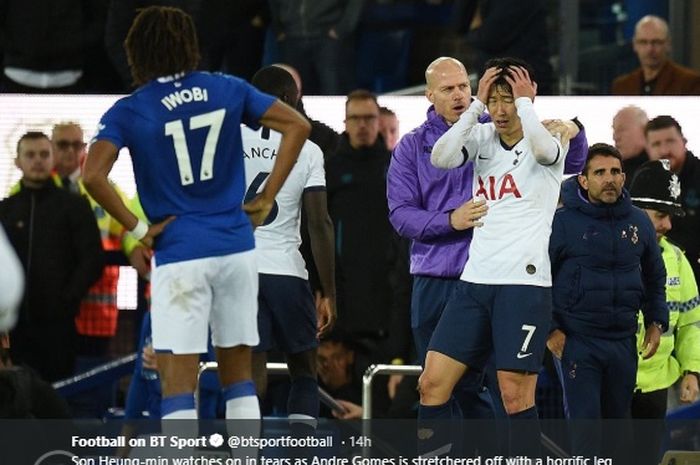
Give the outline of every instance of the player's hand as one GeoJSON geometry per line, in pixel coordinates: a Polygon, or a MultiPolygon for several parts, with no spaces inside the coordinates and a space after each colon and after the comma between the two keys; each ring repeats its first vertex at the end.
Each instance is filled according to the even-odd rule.
{"type": "Polygon", "coordinates": [[[692,403],[698,400],[699,391],[700,389],[698,385],[698,378],[693,374],[687,374],[681,379],[680,392],[680,402],[685,403],[692,403]]]}
{"type": "Polygon", "coordinates": [[[269,200],[259,194],[249,202],[243,204],[243,210],[248,216],[254,228],[260,226],[265,220],[269,214],[274,204],[274,200],[269,200]]]}
{"type": "Polygon", "coordinates": [[[530,78],[528,73],[524,68],[517,66],[509,66],[508,72],[505,76],[506,81],[510,84],[513,92],[513,98],[516,99],[520,97],[527,97],[533,100],[536,94],[537,86],[530,78]]]}
{"type": "Polygon", "coordinates": [[[659,346],[662,332],[656,325],[652,324],[646,328],[645,335],[642,347],[642,358],[646,360],[652,357],[656,352],[659,346]]]}
{"type": "Polygon", "coordinates": [[[171,216],[158,223],[151,224],[146,235],[142,238],[140,242],[152,250],[154,243],[154,238],[161,234],[165,228],[169,224],[177,218],[175,216],[171,216]]]}
{"type": "Polygon", "coordinates": [[[450,213],[449,218],[449,222],[453,229],[460,231],[475,227],[483,226],[483,222],[479,221],[487,214],[488,207],[485,200],[481,199],[476,200],[472,198],[450,213]]]}
{"type": "Polygon", "coordinates": [[[140,245],[133,249],[128,258],[129,262],[142,278],[148,280],[150,279],[150,263],[152,255],[152,250],[144,246],[140,245]]]}
{"type": "Polygon", "coordinates": [[[336,401],[345,408],[346,412],[339,412],[333,409],[332,412],[333,416],[340,419],[362,419],[362,407],[356,404],[349,401],[339,399],[336,401]]]}
{"type": "Polygon", "coordinates": [[[482,103],[487,104],[491,86],[501,72],[500,68],[493,67],[487,69],[482,76],[478,84],[477,97],[482,103]]]}
{"type": "Polygon", "coordinates": [[[566,341],[566,335],[561,330],[557,329],[551,332],[546,343],[547,347],[550,351],[557,359],[561,360],[564,348],[566,341]]]}
{"type": "Polygon", "coordinates": [[[332,329],[333,326],[337,317],[334,297],[323,297],[320,291],[316,291],[315,296],[315,304],[317,312],[317,337],[320,338],[332,329]]]}
{"type": "Polygon", "coordinates": [[[152,344],[143,347],[142,354],[142,365],[144,369],[149,369],[157,371],[158,367],[157,366],[157,359],[155,351],[152,344]]]}
{"type": "Polygon", "coordinates": [[[577,136],[580,130],[574,122],[570,120],[549,119],[542,121],[543,126],[549,131],[552,136],[558,136],[563,145],[566,142],[577,136]]]}

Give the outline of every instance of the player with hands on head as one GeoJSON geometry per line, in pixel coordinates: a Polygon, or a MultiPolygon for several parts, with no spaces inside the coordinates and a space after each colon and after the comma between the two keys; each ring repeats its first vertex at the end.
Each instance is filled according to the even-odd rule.
{"type": "MultiPolygon", "coordinates": [[[[527,64],[518,59],[505,58],[490,60],[480,81],[476,99],[462,116],[434,145],[430,159],[435,167],[455,169],[469,160],[474,163],[473,197],[486,200],[488,215],[483,218],[483,226],[474,229],[469,260],[433,334],[420,383],[422,419],[457,418],[451,394],[455,384],[469,367],[482,368],[493,353],[504,408],[510,419],[510,454],[534,457],[539,455],[539,426],[535,404],[535,387],[544,352],[551,314],[551,277],[547,247],[552,218],[556,207],[571,131],[552,136],[538,119],[533,107],[537,87],[527,64]],[[477,120],[487,107],[493,123],[479,124],[477,120]]],[[[448,450],[444,434],[424,434],[438,424],[419,427],[419,438],[431,438],[436,450],[448,450]]]]}

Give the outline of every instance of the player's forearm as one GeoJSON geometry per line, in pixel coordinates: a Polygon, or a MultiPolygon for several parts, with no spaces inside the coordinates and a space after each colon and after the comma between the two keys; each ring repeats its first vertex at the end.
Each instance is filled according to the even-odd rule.
{"type": "Polygon", "coordinates": [[[129,231],[133,229],[138,222],[138,218],[127,208],[122,199],[106,178],[101,176],[91,176],[87,179],[84,178],[84,184],[86,189],[95,201],[97,201],[105,210],[108,213],[129,231]]]}
{"type": "Polygon", "coordinates": [[[542,124],[535,113],[532,101],[527,97],[521,97],[516,99],[515,103],[517,108],[517,112],[522,124],[524,137],[529,141],[533,150],[533,154],[538,162],[545,165],[554,163],[558,156],[564,156],[559,153],[559,148],[549,132],[542,124]]]}
{"type": "Polygon", "coordinates": [[[335,279],[334,231],[332,221],[328,215],[316,224],[309,223],[311,248],[314,260],[318,273],[319,279],[324,297],[328,297],[335,298],[336,294],[335,279]]]}
{"type": "Polygon", "coordinates": [[[448,169],[455,168],[463,164],[465,160],[465,155],[462,150],[469,137],[471,130],[478,122],[478,117],[484,111],[485,107],[484,103],[476,99],[470,105],[468,109],[452,127],[438,139],[434,145],[431,154],[431,163],[436,167],[448,169]]]}

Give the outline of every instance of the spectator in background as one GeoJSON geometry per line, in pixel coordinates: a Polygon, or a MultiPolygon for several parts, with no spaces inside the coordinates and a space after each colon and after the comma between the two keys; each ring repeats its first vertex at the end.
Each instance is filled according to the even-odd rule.
{"type": "Polygon", "coordinates": [[[625,187],[628,188],[631,183],[637,169],[649,159],[645,149],[646,145],[646,140],[644,132],[648,119],[646,112],[640,108],[634,105],[630,105],[619,110],[614,117],[612,122],[613,136],[615,146],[620,152],[622,159],[623,172],[625,173],[625,187]]]}
{"type": "Polygon", "coordinates": [[[278,41],[281,60],[298,69],[306,88],[307,95],[338,95],[343,94],[354,87],[354,53],[353,44],[355,32],[362,12],[365,0],[315,0],[311,2],[304,0],[269,0],[272,17],[272,28],[278,41]]]}
{"type": "Polygon", "coordinates": [[[195,19],[200,36],[200,41],[202,52],[202,68],[212,71],[220,71],[240,77],[248,81],[261,66],[266,33],[270,18],[268,0],[207,0],[199,9],[198,17],[195,19]]]}
{"type": "MultiPolygon", "coordinates": [[[[321,340],[318,348],[317,365],[320,386],[328,392],[343,407],[344,411],[331,411],[325,404],[321,409],[321,417],[335,417],[348,419],[355,418],[361,418],[362,402],[362,378],[365,371],[372,363],[371,356],[365,347],[357,343],[353,337],[341,330],[334,330],[321,340]]],[[[376,381],[373,385],[372,417],[382,417],[389,409],[390,404],[385,383],[376,381]]]]}
{"type": "Polygon", "coordinates": [[[396,355],[388,353],[389,337],[400,336],[391,332],[397,327],[392,320],[396,314],[407,315],[406,309],[393,309],[394,292],[391,277],[394,261],[393,232],[388,220],[388,210],[385,198],[386,188],[386,173],[391,154],[379,135],[379,107],[375,95],[365,90],[356,90],[349,94],[346,101],[345,118],[345,132],[342,136],[338,150],[326,163],[327,186],[329,210],[336,234],[336,274],[338,317],[337,326],[354,338],[364,340],[372,350],[374,362],[384,362],[392,359],[396,355]]]}
{"type": "Polygon", "coordinates": [[[31,368],[25,366],[13,364],[10,354],[10,339],[8,333],[0,333],[0,419],[14,418],[19,419],[23,418],[54,419],[66,419],[71,417],[68,406],[63,398],[31,368]]]}
{"type": "Polygon", "coordinates": [[[531,64],[534,71],[533,77],[538,83],[537,95],[547,95],[556,93],[556,84],[549,59],[551,55],[547,24],[548,9],[546,0],[537,0],[525,2],[518,0],[457,0],[454,6],[455,12],[454,19],[458,32],[467,32],[466,41],[473,49],[475,55],[471,67],[483,70],[484,63],[490,58],[507,56],[519,58],[531,64]]]}
{"type": "Polygon", "coordinates": [[[611,91],[612,95],[700,95],[700,73],[680,65],[670,60],[671,40],[667,22],[658,16],[646,15],[637,22],[633,39],[633,48],[639,59],[640,67],[630,73],[617,77],[613,82],[611,91]]]}
{"type": "Polygon", "coordinates": [[[22,267],[15,251],[12,247],[3,228],[0,227],[0,267],[3,271],[0,275],[0,332],[8,331],[16,325],[18,308],[22,298],[24,287],[24,277],[22,267]]]}
{"type": "MultiPolygon", "coordinates": [[[[120,266],[116,264],[123,256],[122,251],[133,262],[137,255],[142,255],[147,251],[140,243],[124,233],[124,228],[106,212],[86,191],[82,182],[81,170],[86,154],[83,130],[76,122],[66,122],[53,125],[51,140],[56,161],[55,170],[63,188],[87,198],[100,230],[102,246],[108,261],[99,280],[91,287],[81,303],[79,312],[75,320],[78,336],[78,356],[75,373],[81,373],[109,361],[109,345],[117,330],[118,313],[117,302],[117,290],[120,266]]],[[[101,417],[105,410],[115,403],[116,384],[95,387],[95,390],[70,400],[75,416],[84,416],[101,417]]],[[[126,199],[125,195],[115,186],[121,197],[126,199]]]]}
{"type": "Polygon", "coordinates": [[[672,116],[662,115],[650,120],[645,129],[648,155],[651,160],[665,159],[670,161],[670,170],[680,178],[681,192],[680,202],[686,216],[675,218],[673,228],[666,236],[685,250],[686,255],[693,269],[696,281],[700,278],[700,242],[698,238],[700,234],[700,160],[686,148],[687,141],[684,136],[680,125],[672,116]]]}
{"type": "Polygon", "coordinates": [[[23,174],[18,192],[0,202],[0,219],[16,252],[24,267],[26,291],[20,310],[18,323],[11,335],[13,343],[11,348],[12,358],[37,370],[44,379],[51,382],[74,374],[77,338],[74,319],[78,311],[81,300],[102,272],[103,254],[95,218],[85,199],[57,187],[51,178],[51,170],[54,164],[51,143],[47,136],[39,132],[30,132],[23,135],[18,142],[16,164],[23,174]]]}
{"type": "MultiPolygon", "coordinates": [[[[635,384],[637,357],[635,334],[637,326],[637,312],[642,309],[646,333],[643,342],[643,358],[654,356],[661,336],[668,328],[668,310],[664,296],[665,272],[653,226],[646,214],[632,205],[624,184],[621,157],[616,148],[606,144],[594,144],[590,148],[584,171],[577,177],[570,178],[562,184],[563,207],[555,213],[549,245],[553,283],[553,316],[547,346],[553,354],[564,392],[566,414],[571,420],[616,419],[628,417],[635,384]]],[[[627,449],[607,440],[603,450],[602,438],[611,439],[592,428],[595,423],[573,422],[571,455],[599,456],[616,457],[627,449]]]]}
{"type": "MultiPolygon", "coordinates": [[[[659,347],[655,355],[647,359],[639,357],[635,392],[632,399],[631,413],[633,418],[662,420],[666,417],[669,389],[680,379],[679,399],[684,405],[698,400],[700,364],[700,299],[696,282],[692,269],[682,250],[669,241],[665,236],[672,228],[672,218],[685,216],[680,204],[681,187],[677,175],[670,171],[667,160],[649,162],[641,166],[630,188],[630,196],[633,204],[646,212],[655,228],[666,271],[666,300],[669,307],[669,330],[662,335],[659,347]]],[[[664,434],[664,422],[638,422],[634,433],[642,435],[635,438],[635,464],[657,465],[664,434]]],[[[637,348],[642,351],[645,335],[643,319],[640,314],[637,336],[637,348]]]]}
{"type": "Polygon", "coordinates": [[[5,0],[0,3],[0,29],[2,36],[3,62],[2,91],[20,93],[80,93],[84,90],[85,58],[87,53],[101,46],[103,36],[106,1],[59,0],[48,2],[40,0],[5,0]]]}
{"type": "Polygon", "coordinates": [[[379,131],[389,151],[392,151],[398,143],[399,133],[399,122],[395,112],[386,107],[382,106],[380,107],[379,126],[379,131]]]}

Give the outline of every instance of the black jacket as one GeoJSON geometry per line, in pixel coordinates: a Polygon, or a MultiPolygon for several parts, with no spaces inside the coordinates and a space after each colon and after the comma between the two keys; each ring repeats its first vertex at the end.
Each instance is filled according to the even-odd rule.
{"type": "Polygon", "coordinates": [[[366,333],[372,337],[385,337],[390,326],[392,295],[390,276],[392,269],[392,228],[388,220],[388,208],[386,200],[386,174],[391,154],[380,137],[373,146],[362,149],[352,149],[346,134],[342,134],[337,152],[326,160],[326,172],[329,213],[334,223],[336,242],[336,278],[339,327],[351,333],[366,333]]]}
{"type": "Polygon", "coordinates": [[[667,237],[683,248],[694,272],[696,281],[700,283],[700,233],[700,160],[688,150],[685,162],[679,176],[681,187],[680,203],[686,214],[685,217],[674,217],[672,221],[673,227],[668,233],[667,237]]]}
{"type": "Polygon", "coordinates": [[[90,287],[101,275],[104,259],[99,232],[94,215],[87,201],[79,196],[57,187],[49,180],[42,188],[34,189],[23,185],[18,193],[0,201],[0,219],[25,271],[26,290],[20,311],[18,326],[33,326],[49,325],[59,320],[72,320],[77,313],[80,301],[90,287]]]}
{"type": "Polygon", "coordinates": [[[589,202],[579,187],[578,180],[574,176],[562,184],[563,207],[555,213],[549,247],[553,282],[553,312],[554,328],[559,328],[566,334],[578,334],[610,339],[621,339],[634,336],[637,329],[637,314],[641,308],[647,326],[656,320],[667,328],[669,319],[665,296],[666,271],[657,242],[654,228],[646,213],[632,205],[626,189],[615,204],[594,204],[589,202]]]}

